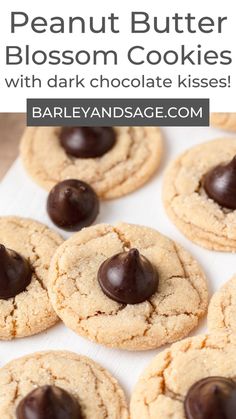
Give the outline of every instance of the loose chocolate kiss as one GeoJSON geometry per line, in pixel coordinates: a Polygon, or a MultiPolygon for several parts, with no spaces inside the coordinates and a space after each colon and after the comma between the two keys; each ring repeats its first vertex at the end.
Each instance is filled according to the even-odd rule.
{"type": "Polygon", "coordinates": [[[156,270],[147,258],[140,254],[137,249],[132,249],[127,252],[123,252],[115,255],[103,262],[98,271],[98,281],[104,293],[110,298],[122,304],[135,304],[143,302],[152,296],[157,290],[159,280],[157,271],[156,270]]]}
{"type": "Polygon", "coordinates": [[[227,208],[234,210],[236,209],[236,156],[227,164],[223,165],[219,165],[210,170],[205,176],[203,181],[203,185],[209,197],[211,198],[220,205],[227,208]]]}
{"type": "Polygon", "coordinates": [[[14,251],[10,249],[6,249],[4,245],[0,244],[0,299],[8,299],[14,297],[26,289],[26,287],[31,283],[32,272],[29,264],[24,257],[14,251]]]}
{"type": "Polygon", "coordinates": [[[46,386],[39,387],[34,390],[21,400],[16,410],[16,415],[17,419],[82,419],[82,415],[81,410],[79,404],[75,398],[70,395],[67,391],[58,387],[54,386],[44,385],[46,386]]]}
{"type": "Polygon", "coordinates": [[[116,140],[116,135],[114,129],[110,127],[64,127],[61,131],[59,136],[60,142],[62,146],[68,154],[80,158],[94,158],[99,157],[103,155],[109,151],[114,145],[116,140]]]}
{"type": "Polygon", "coordinates": [[[66,230],[75,231],[90,225],[94,221],[98,214],[99,210],[99,202],[95,192],[87,183],[74,179],[66,180],[59,183],[53,188],[49,194],[47,202],[47,211],[52,221],[58,226],[66,230]]]}
{"type": "Polygon", "coordinates": [[[187,419],[235,419],[236,415],[236,383],[230,379],[222,377],[208,377],[196,382],[189,390],[186,396],[184,404],[185,414],[187,419]]]}

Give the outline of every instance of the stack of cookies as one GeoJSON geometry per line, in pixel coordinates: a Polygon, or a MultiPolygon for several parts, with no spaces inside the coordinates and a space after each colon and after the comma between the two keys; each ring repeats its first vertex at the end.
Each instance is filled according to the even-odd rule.
{"type": "MultiPolygon", "coordinates": [[[[90,128],[81,127],[26,128],[21,144],[21,157],[27,172],[37,183],[48,191],[47,210],[52,222],[61,229],[74,232],[67,241],[40,222],[15,216],[0,217],[0,338],[5,340],[29,336],[46,330],[60,320],[75,333],[101,345],[133,351],[156,349],[164,345],[179,341],[157,355],[140,378],[131,397],[130,414],[124,393],[117,381],[102,367],[87,357],[64,351],[40,352],[12,361],[0,370],[0,417],[4,419],[128,419],[131,414],[131,419],[232,419],[236,417],[236,378],[235,355],[236,343],[234,314],[236,310],[236,281],[235,276],[213,296],[208,309],[208,325],[210,334],[182,340],[196,327],[208,308],[207,279],[200,265],[188,251],[174,241],[152,228],[121,222],[114,224],[95,224],[101,201],[120,197],[139,188],[153,176],[161,162],[163,147],[162,133],[159,128],[108,127],[90,128]]],[[[236,138],[222,138],[189,149],[170,164],[166,171],[163,186],[163,202],[169,217],[184,235],[192,241],[208,249],[229,252],[236,252],[236,138]]],[[[219,127],[236,131],[236,115],[212,115],[212,123],[219,127]]]]}

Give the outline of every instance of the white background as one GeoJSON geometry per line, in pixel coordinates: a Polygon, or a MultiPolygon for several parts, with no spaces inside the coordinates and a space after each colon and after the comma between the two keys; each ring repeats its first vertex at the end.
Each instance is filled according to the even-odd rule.
{"type": "MultiPolygon", "coordinates": [[[[199,261],[206,274],[209,287],[210,295],[235,273],[235,254],[221,253],[206,250],[194,244],[183,236],[166,216],[161,199],[161,192],[163,173],[168,163],[181,152],[190,147],[201,142],[223,136],[231,136],[211,128],[169,128],[163,130],[165,151],[160,169],[150,182],[140,189],[126,197],[102,203],[99,217],[97,218],[96,223],[103,222],[114,223],[122,221],[146,225],[157,229],[164,234],[179,242],[199,261]]],[[[4,365],[9,360],[31,352],[49,349],[66,349],[88,355],[109,369],[120,382],[129,394],[144,368],[159,350],[142,352],[129,352],[122,350],[112,350],[96,344],[78,336],[60,323],[49,330],[36,336],[12,341],[0,343],[0,366],[4,365]]],[[[20,161],[17,161],[6,177],[0,184],[0,215],[19,215],[33,218],[43,222],[54,228],[47,215],[45,207],[46,203],[47,193],[33,182],[25,172],[20,161]]],[[[196,334],[206,329],[206,323],[205,318],[192,334],[196,334]]],[[[60,230],[64,237],[69,236],[60,230]]]]}
{"type": "Polygon", "coordinates": [[[114,2],[106,0],[68,1],[62,0],[38,1],[13,0],[1,2],[0,8],[0,111],[25,111],[26,106],[25,97],[138,97],[211,97],[211,111],[235,111],[235,76],[236,72],[235,57],[235,0],[219,1],[210,1],[168,0],[162,1],[150,0],[146,2],[139,0],[120,1],[114,2]],[[115,77],[134,77],[143,74],[150,77],[174,77],[179,73],[186,75],[191,74],[196,77],[225,77],[231,73],[232,87],[224,89],[179,89],[175,88],[167,89],[134,89],[115,88],[96,90],[89,87],[85,90],[67,89],[6,89],[3,82],[5,77],[18,76],[22,74],[30,76],[34,73],[45,79],[57,73],[62,77],[72,77],[78,74],[82,77],[102,74],[115,77]],[[5,66],[5,45],[23,45],[30,44],[33,49],[85,49],[89,51],[96,49],[117,49],[120,58],[118,66],[111,65],[107,66],[81,66],[77,65],[69,66],[5,66]],[[10,11],[23,11],[29,14],[31,19],[37,16],[43,16],[49,18],[53,16],[81,16],[85,18],[95,16],[98,20],[101,15],[107,16],[112,12],[120,16],[120,34],[81,34],[77,32],[73,35],[59,34],[35,34],[29,27],[17,30],[17,34],[10,34],[10,11]],[[207,65],[197,66],[170,66],[162,65],[152,66],[148,64],[137,66],[130,64],[126,58],[127,50],[134,45],[143,45],[147,51],[151,49],[163,50],[170,49],[178,49],[179,44],[186,44],[187,48],[193,49],[199,44],[203,45],[203,50],[214,49],[218,51],[226,49],[233,51],[233,64],[226,66],[219,65],[211,66],[207,65]],[[228,22],[223,26],[224,30],[222,34],[213,33],[209,34],[157,34],[153,30],[145,34],[130,34],[130,13],[132,11],[147,11],[152,16],[173,16],[175,12],[185,16],[188,12],[197,17],[208,16],[215,18],[219,16],[228,16],[228,22]]]}

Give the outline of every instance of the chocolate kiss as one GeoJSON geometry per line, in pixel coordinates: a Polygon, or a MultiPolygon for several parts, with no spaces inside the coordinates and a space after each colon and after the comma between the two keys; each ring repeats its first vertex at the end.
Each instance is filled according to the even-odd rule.
{"type": "Polygon", "coordinates": [[[110,298],[122,304],[135,304],[140,303],[150,298],[157,290],[159,280],[157,271],[156,270],[146,257],[140,254],[137,249],[132,249],[127,252],[119,253],[104,261],[100,267],[98,273],[98,281],[104,293],[110,298]]]}
{"type": "Polygon", "coordinates": [[[17,419],[82,419],[82,415],[79,404],[75,398],[70,395],[67,391],[58,387],[46,385],[41,387],[37,388],[30,393],[21,401],[16,410],[16,415],[17,419]]]}
{"type": "Polygon", "coordinates": [[[95,219],[99,211],[99,203],[98,198],[95,192],[87,183],[74,179],[68,179],[59,183],[50,191],[47,202],[47,210],[50,217],[56,225],[64,229],[73,231],[78,230],[91,224],[95,219]]]}
{"type": "Polygon", "coordinates": [[[103,155],[109,151],[114,145],[116,140],[116,135],[114,129],[110,127],[64,127],[61,131],[59,137],[61,145],[65,150],[69,154],[76,157],[81,158],[95,158],[103,155]]]}
{"type": "Polygon", "coordinates": [[[32,272],[29,263],[20,255],[14,251],[9,249],[6,249],[4,245],[0,244],[0,299],[7,299],[13,297],[25,290],[31,281],[32,272]]]}
{"type": "Polygon", "coordinates": [[[186,396],[184,403],[185,414],[187,419],[235,419],[236,415],[236,384],[230,379],[222,377],[208,377],[196,382],[189,390],[186,396]]]}
{"type": "Polygon", "coordinates": [[[236,156],[227,164],[223,165],[219,165],[214,168],[208,172],[205,176],[203,184],[206,191],[209,197],[211,198],[221,206],[228,208],[233,210],[236,209],[236,156]]]}

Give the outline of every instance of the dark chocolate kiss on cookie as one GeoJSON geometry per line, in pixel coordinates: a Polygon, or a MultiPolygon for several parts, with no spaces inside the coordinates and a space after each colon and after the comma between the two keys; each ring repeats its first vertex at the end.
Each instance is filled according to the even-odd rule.
{"type": "Polygon", "coordinates": [[[208,377],[197,382],[190,388],[186,396],[184,404],[185,414],[187,419],[236,419],[236,383],[227,378],[221,377],[208,377]]]}
{"type": "Polygon", "coordinates": [[[159,280],[157,271],[156,270],[147,258],[140,254],[137,249],[132,249],[127,252],[123,252],[115,255],[103,262],[98,271],[98,281],[104,293],[110,298],[122,304],[135,304],[143,302],[152,296],[157,290],[159,280]]]}
{"type": "Polygon", "coordinates": [[[114,145],[116,140],[116,135],[114,129],[110,127],[64,127],[61,131],[59,136],[60,142],[62,146],[68,154],[80,158],[94,158],[99,157],[103,155],[109,151],[114,145]]]}
{"type": "Polygon", "coordinates": [[[227,164],[223,165],[219,165],[210,170],[205,176],[203,183],[205,189],[209,197],[222,206],[231,209],[236,209],[236,156],[227,164]]]}
{"type": "Polygon", "coordinates": [[[70,395],[67,391],[58,387],[54,386],[45,385],[37,388],[27,395],[19,404],[16,410],[16,415],[17,419],[82,419],[82,415],[80,407],[76,399],[70,395]]]}
{"type": "Polygon", "coordinates": [[[47,211],[52,221],[61,228],[68,230],[75,231],[90,225],[94,221],[98,214],[99,210],[99,202],[95,192],[87,183],[74,179],[66,180],[59,183],[50,191],[47,202],[47,211]]]}
{"type": "Polygon", "coordinates": [[[10,249],[6,249],[4,245],[0,244],[0,299],[6,299],[14,297],[26,289],[29,284],[30,284],[32,275],[32,271],[30,266],[26,259],[19,254],[14,251],[10,249]]]}

